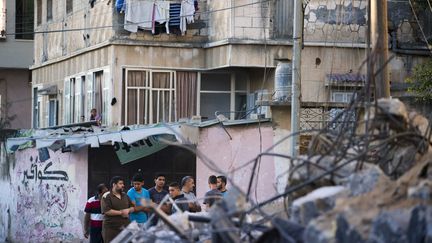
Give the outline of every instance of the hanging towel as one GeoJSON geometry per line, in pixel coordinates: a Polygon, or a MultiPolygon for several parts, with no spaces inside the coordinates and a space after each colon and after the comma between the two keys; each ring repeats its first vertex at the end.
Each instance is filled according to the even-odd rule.
{"type": "Polygon", "coordinates": [[[132,0],[128,0],[126,5],[125,18],[125,22],[124,29],[130,32],[136,33],[139,27],[144,29],[151,30],[152,28],[152,23],[153,9],[154,5],[153,1],[132,0]]]}
{"type": "MultiPolygon", "coordinates": [[[[167,34],[169,34],[169,28],[170,8],[170,2],[168,1],[155,1],[154,22],[165,23],[166,31],[167,34]]],[[[154,35],[154,30],[153,33],[154,35]]]]}
{"type": "Polygon", "coordinates": [[[186,25],[194,22],[194,17],[195,9],[194,0],[182,0],[181,7],[181,12],[180,25],[180,29],[183,35],[185,34],[186,30],[186,25]]]}
{"type": "Polygon", "coordinates": [[[172,3],[170,4],[169,17],[169,26],[181,27],[180,26],[180,17],[181,7],[181,3],[172,3]]]}

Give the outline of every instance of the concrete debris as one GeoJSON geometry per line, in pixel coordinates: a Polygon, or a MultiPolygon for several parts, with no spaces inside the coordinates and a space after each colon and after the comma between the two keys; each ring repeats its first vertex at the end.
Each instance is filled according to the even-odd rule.
{"type": "Polygon", "coordinates": [[[358,196],[365,193],[372,191],[375,187],[382,173],[381,169],[378,167],[373,165],[369,165],[369,168],[365,170],[360,171],[356,173],[351,174],[348,178],[346,185],[348,188],[350,192],[350,196],[358,196]]]}
{"type": "MultiPolygon", "coordinates": [[[[378,180],[374,179],[375,183],[373,190],[360,190],[361,193],[355,193],[351,192],[348,197],[340,197],[336,198],[336,204],[333,210],[320,212],[320,216],[311,221],[307,224],[304,237],[311,242],[427,242],[417,239],[426,239],[428,231],[432,222],[432,217],[426,216],[432,212],[432,201],[430,195],[431,187],[431,181],[423,179],[425,170],[432,166],[432,152],[430,151],[421,158],[414,167],[396,181],[391,180],[383,174],[380,174],[378,180]]],[[[351,190],[348,182],[347,189],[351,190]]],[[[375,176],[380,172],[375,171],[375,176]]],[[[358,191],[358,186],[353,188],[358,191]]],[[[370,188],[370,184],[365,185],[370,188]]]]}
{"type": "MultiPolygon", "coordinates": [[[[174,241],[249,242],[303,242],[326,243],[347,242],[351,243],[412,242],[432,242],[432,162],[431,123],[425,118],[414,112],[409,113],[403,103],[396,99],[380,99],[377,104],[365,109],[372,119],[364,125],[340,122],[329,125],[342,124],[337,130],[324,129],[316,134],[310,143],[308,155],[290,159],[289,181],[285,191],[262,202],[254,202],[251,196],[234,189],[205,215],[183,214],[175,216],[162,216],[164,223],[149,229],[142,229],[133,242],[153,242],[160,237],[174,241]],[[283,212],[268,212],[268,206],[278,202],[283,202],[283,212]]],[[[348,115],[341,118],[348,119],[348,115]]]]}
{"type": "Polygon", "coordinates": [[[341,186],[335,186],[331,187],[322,187],[317,189],[303,197],[297,199],[293,202],[291,211],[291,219],[292,221],[303,225],[307,225],[311,220],[319,216],[324,212],[331,210],[335,206],[335,201],[338,195],[342,195],[346,191],[345,187],[341,186]]]}
{"type": "MultiPolygon", "coordinates": [[[[378,112],[376,112],[377,115],[384,114],[389,114],[400,118],[406,123],[408,120],[408,113],[405,104],[398,99],[394,99],[382,98],[377,100],[377,104],[378,108],[378,112]]],[[[372,119],[374,118],[373,116],[372,119]]]]}
{"type": "Polygon", "coordinates": [[[422,180],[418,185],[411,187],[408,188],[408,198],[412,199],[431,200],[432,200],[432,181],[428,180],[422,180]]]}
{"type": "Polygon", "coordinates": [[[414,111],[413,111],[409,113],[409,120],[412,127],[417,130],[417,132],[426,138],[429,138],[429,142],[432,142],[432,137],[430,136],[431,130],[429,121],[425,117],[418,113],[414,111]]]}

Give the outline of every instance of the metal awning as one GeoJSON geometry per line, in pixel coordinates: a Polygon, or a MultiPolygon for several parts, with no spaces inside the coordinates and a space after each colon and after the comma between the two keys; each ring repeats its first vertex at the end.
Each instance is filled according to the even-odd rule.
{"type": "Polygon", "coordinates": [[[42,88],[37,90],[38,95],[56,95],[57,93],[57,85],[46,85],[48,86],[43,86],[42,88]]]}
{"type": "Polygon", "coordinates": [[[114,145],[115,142],[125,143],[130,144],[147,138],[151,136],[167,134],[176,136],[177,141],[181,141],[178,135],[181,132],[179,124],[169,124],[165,125],[137,125],[126,127],[118,128],[102,129],[98,127],[69,129],[53,129],[37,130],[31,131],[31,136],[23,137],[8,138],[6,142],[6,147],[8,152],[11,153],[21,148],[34,147],[34,145],[37,149],[44,148],[49,148],[53,150],[56,150],[63,147],[73,147],[78,148],[89,145],[94,148],[98,147],[102,144],[109,144],[114,145]]]}

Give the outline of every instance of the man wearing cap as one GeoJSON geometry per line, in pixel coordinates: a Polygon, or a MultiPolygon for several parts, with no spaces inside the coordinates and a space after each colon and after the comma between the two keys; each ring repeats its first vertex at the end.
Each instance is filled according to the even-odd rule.
{"type": "Polygon", "coordinates": [[[184,176],[181,182],[182,190],[182,192],[185,198],[188,199],[189,203],[188,204],[190,213],[191,212],[201,212],[201,207],[194,193],[193,192],[194,186],[195,188],[194,179],[190,176],[184,176]]]}

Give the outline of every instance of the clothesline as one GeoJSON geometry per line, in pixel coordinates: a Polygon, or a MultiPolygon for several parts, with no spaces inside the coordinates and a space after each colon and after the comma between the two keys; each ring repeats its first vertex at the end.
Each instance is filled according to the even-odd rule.
{"type": "Polygon", "coordinates": [[[170,29],[176,32],[180,32],[183,36],[186,32],[187,28],[187,24],[194,23],[195,12],[199,9],[197,0],[168,1],[150,0],[117,0],[116,5],[117,11],[125,13],[125,22],[124,29],[135,34],[140,29],[151,30],[154,35],[156,26],[157,25],[165,24],[166,33],[170,35],[170,29]]]}

